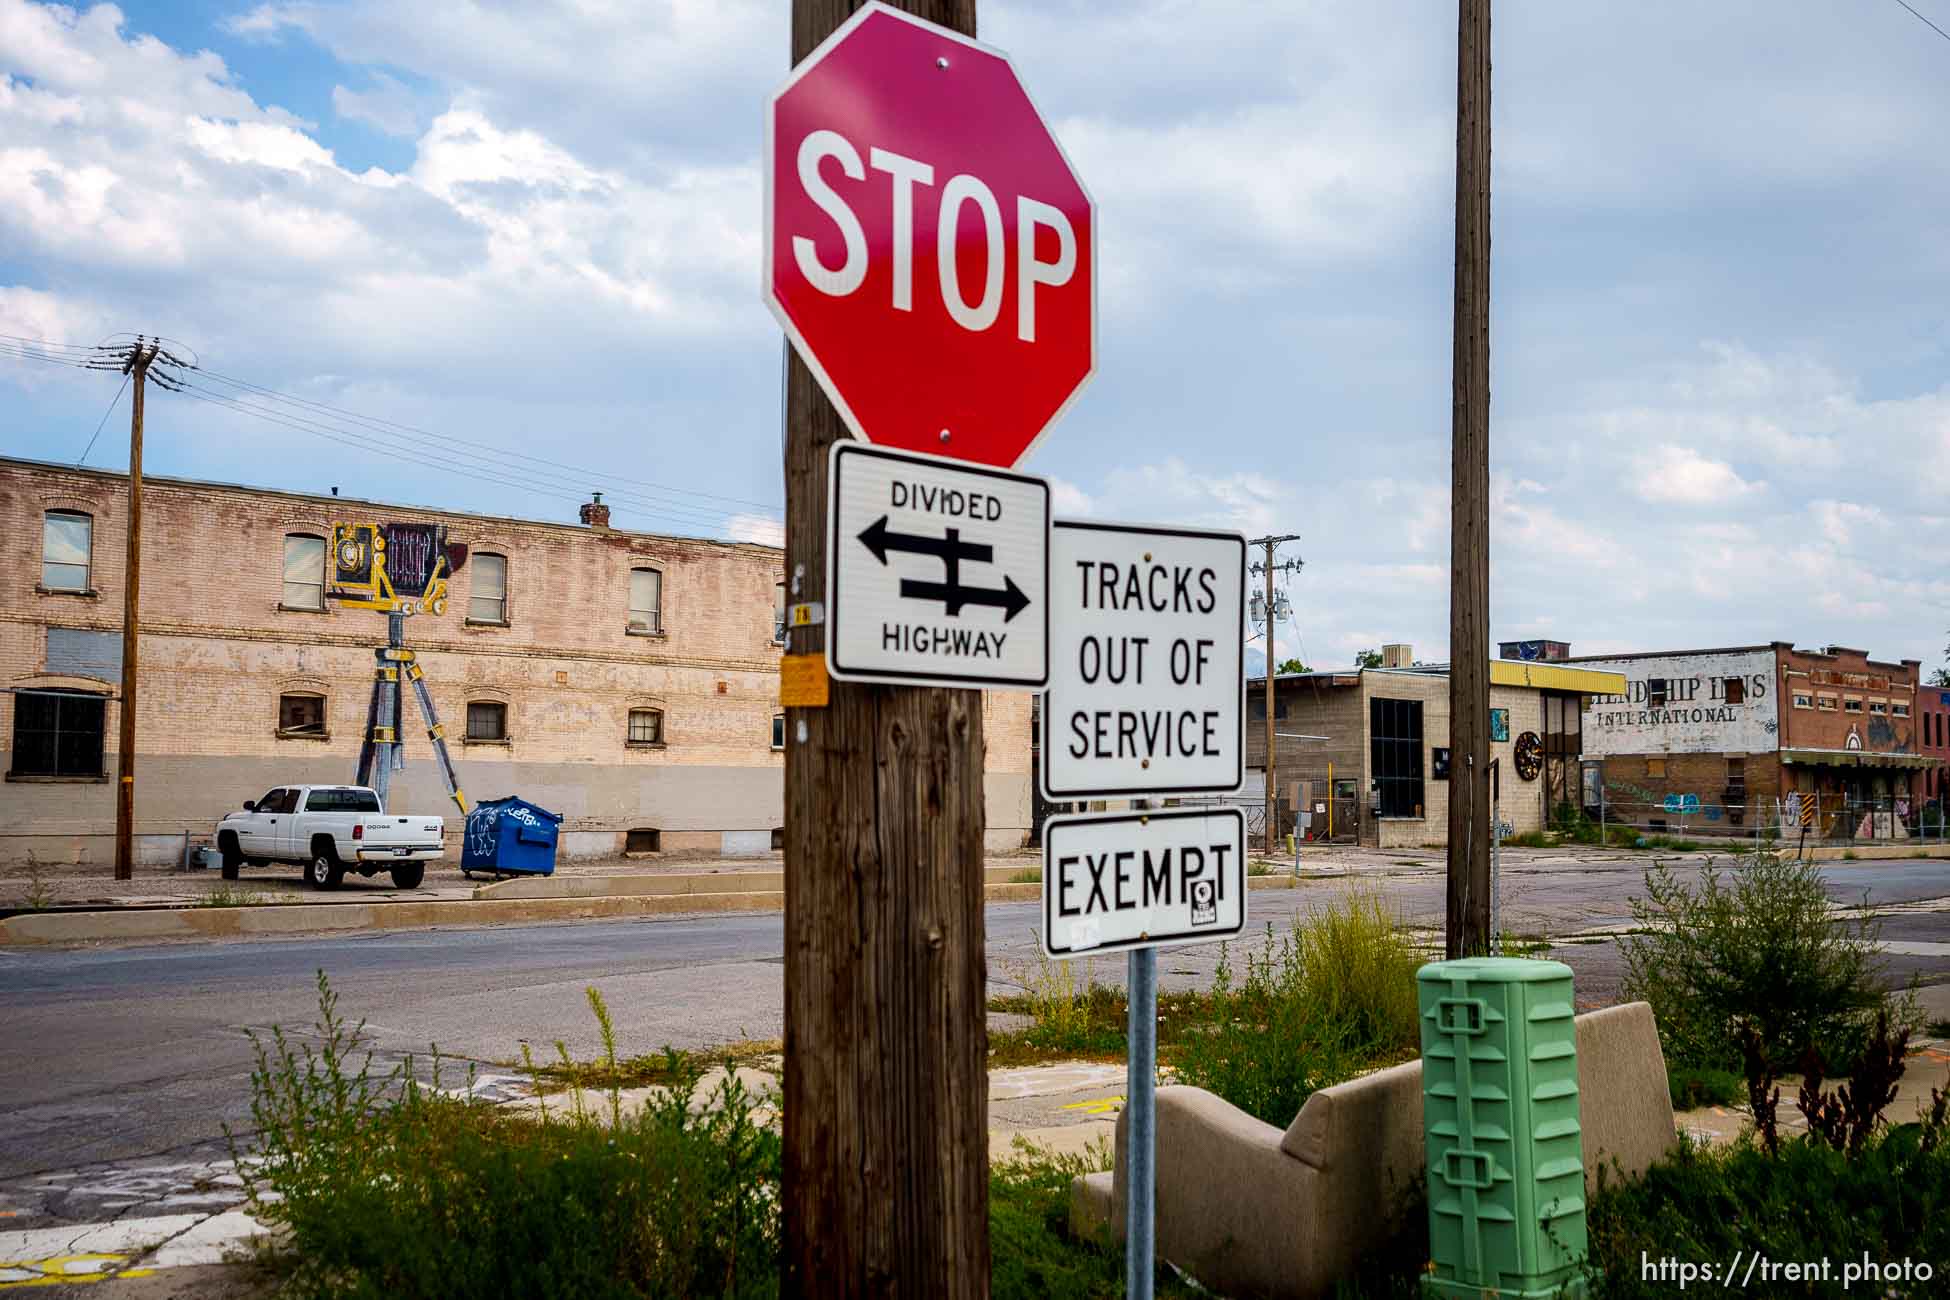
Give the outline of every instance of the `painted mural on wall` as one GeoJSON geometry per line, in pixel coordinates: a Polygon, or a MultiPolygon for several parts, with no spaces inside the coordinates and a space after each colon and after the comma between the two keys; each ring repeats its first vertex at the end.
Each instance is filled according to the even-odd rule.
{"type": "Polygon", "coordinates": [[[1583,752],[1587,757],[1677,753],[1761,753],[1778,747],[1779,705],[1775,688],[1775,657],[1770,649],[1729,654],[1677,655],[1607,661],[1581,661],[1579,667],[1619,672],[1627,678],[1627,691],[1621,695],[1592,697],[1583,716],[1583,752]]]}

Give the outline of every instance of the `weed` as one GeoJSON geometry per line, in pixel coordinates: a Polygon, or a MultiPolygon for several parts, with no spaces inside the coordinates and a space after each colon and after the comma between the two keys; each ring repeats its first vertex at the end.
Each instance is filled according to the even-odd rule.
{"type": "Polygon", "coordinates": [[[1547,959],[1553,945],[1547,937],[1538,934],[1522,935],[1506,930],[1499,935],[1499,951],[1502,956],[1529,959],[1547,959]]]}
{"type": "Polygon", "coordinates": [[[1697,889],[1679,881],[1662,862],[1645,872],[1646,895],[1631,900],[1637,930],[1619,944],[1626,963],[1625,996],[1651,1002],[1669,1064],[1732,1069],[1763,1061],[1789,1069],[1814,1045],[1845,1071],[1852,1071],[1875,1011],[1887,1005],[1901,1027],[1914,1024],[1913,1002],[1890,999],[1880,984],[1879,925],[1864,906],[1845,916],[1832,916],[1821,873],[1815,865],[1767,852],[1745,859],[1727,876],[1709,867],[1697,889]],[[1738,1046],[1737,1023],[1745,1023],[1757,1038],[1758,1056],[1738,1046]]]}
{"type": "Polygon", "coordinates": [[[516,1118],[480,1101],[443,1094],[417,1080],[411,1061],[375,1078],[370,1054],[355,1062],[363,1026],[348,1026],[321,971],[318,1047],[293,1045],[280,1029],[254,1043],[252,1116],[258,1130],[254,1155],[238,1160],[252,1212],[282,1235],[288,1294],[301,1297],[428,1297],[462,1295],[677,1295],[772,1296],[778,1293],[780,1139],[754,1118],[759,1103],[730,1072],[700,1107],[693,1105],[704,1063],[685,1057],[678,1078],[635,1113],[601,1124],[579,1108],[573,1118],[516,1118]]]}
{"type": "Polygon", "coordinates": [[[1933,1019],[1924,1026],[1923,1033],[1928,1037],[1940,1039],[1950,1039],[1950,1019],[1933,1019]]]}
{"type": "Polygon", "coordinates": [[[250,888],[235,888],[219,883],[192,901],[190,906],[197,908],[230,908],[277,904],[284,901],[281,895],[250,888]]]}
{"type": "Polygon", "coordinates": [[[33,911],[45,910],[54,904],[54,892],[49,885],[39,864],[35,863],[29,867],[29,882],[25,897],[25,907],[33,911]]]}
{"type": "MultiPolygon", "coordinates": [[[[1592,1202],[1588,1218],[1594,1298],[1671,1296],[1674,1284],[1642,1269],[1644,1259],[1732,1260],[1740,1250],[1766,1260],[1818,1260],[1855,1261],[1940,1260],[1950,1251],[1950,1148],[1931,1144],[1922,1125],[1906,1124],[1878,1133],[1853,1160],[1820,1141],[1785,1138],[1774,1156],[1747,1137],[1719,1149],[1683,1143],[1638,1180],[1606,1180],[1592,1202]]],[[[1828,1286],[1763,1287],[1775,1294],[1841,1294],[1832,1281],[1828,1286]]],[[[1886,1295],[1925,1295],[1929,1286],[1864,1287],[1886,1295]]]]}
{"type": "Polygon", "coordinates": [[[1008,883],[1017,884],[1025,884],[1040,883],[1043,876],[1042,867],[1031,867],[1014,871],[1008,878],[1008,883]]]}
{"type": "MultiPolygon", "coordinates": [[[[1110,1145],[1100,1140],[1082,1155],[1060,1155],[1017,1138],[1010,1154],[990,1167],[991,1295],[1000,1300],[1086,1300],[1122,1294],[1124,1259],[1123,1247],[1106,1232],[1094,1239],[1079,1241],[1069,1229],[1070,1188],[1074,1178],[1111,1167],[1110,1145]]],[[[1186,1297],[1202,1294],[1161,1263],[1155,1276],[1157,1296],[1186,1297]]]]}
{"type": "Polygon", "coordinates": [[[1249,860],[1247,874],[1251,877],[1262,877],[1271,876],[1285,869],[1285,864],[1261,858],[1249,860]]]}
{"type": "Polygon", "coordinates": [[[1674,1066],[1668,1068],[1668,1079],[1672,1105],[1675,1111],[1693,1110],[1708,1106],[1738,1106],[1746,1097],[1745,1082],[1738,1073],[1721,1069],[1674,1066]]]}
{"type": "Polygon", "coordinates": [[[1501,842],[1503,846],[1510,847],[1537,848],[1555,847],[1559,842],[1556,836],[1537,830],[1529,830],[1504,837],[1501,842]]]}
{"type": "Polygon", "coordinates": [[[1846,849],[1841,856],[1843,860],[1853,861],[1859,859],[1859,855],[1854,849],[1846,849]]]}

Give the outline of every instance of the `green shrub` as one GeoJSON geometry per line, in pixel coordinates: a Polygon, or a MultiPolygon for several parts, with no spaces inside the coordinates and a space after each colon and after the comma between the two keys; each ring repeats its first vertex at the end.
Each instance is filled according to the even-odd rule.
{"type": "Polygon", "coordinates": [[[1672,1107],[1677,1111],[1692,1110],[1711,1105],[1736,1106],[1746,1101],[1746,1085],[1741,1076],[1733,1071],[1708,1067],[1672,1066],[1667,1070],[1672,1107]]]}
{"type": "Polygon", "coordinates": [[[1176,1042],[1168,1057],[1180,1081],[1212,1092],[1265,1121],[1285,1127],[1312,1092],[1375,1065],[1391,1063],[1412,1055],[1419,1045],[1416,975],[1421,960],[1378,896],[1357,894],[1294,920],[1292,931],[1278,936],[1270,925],[1257,952],[1246,949],[1244,979],[1234,987],[1229,952],[1223,948],[1214,984],[1201,1017],[1176,1042]]]}
{"type": "Polygon", "coordinates": [[[636,1113],[625,1115],[612,1092],[606,1124],[578,1103],[573,1117],[533,1119],[439,1090],[437,1061],[432,1087],[418,1082],[411,1063],[375,1078],[369,1054],[355,1064],[362,1027],[347,1026],[321,971],[318,1046],[295,1046],[281,1031],[256,1044],[252,1113],[257,1130],[254,1157],[239,1160],[252,1214],[284,1233],[289,1295],[400,1300],[464,1295],[637,1296],[770,1296],[778,1294],[780,1139],[754,1116],[759,1102],[729,1074],[701,1107],[691,1105],[704,1066],[672,1052],[674,1082],[636,1113]]]}
{"type": "MultiPolygon", "coordinates": [[[[1800,1138],[1786,1140],[1772,1158],[1746,1137],[1727,1147],[1702,1149],[1687,1142],[1637,1180],[1621,1183],[1609,1180],[1593,1200],[1588,1217],[1596,1298],[1663,1297],[1677,1294],[1676,1278],[1646,1278],[1643,1263],[1668,1258],[1730,1266],[1736,1257],[1778,1261],[1830,1260],[1833,1274],[1825,1285],[1790,1284],[1779,1278],[1737,1289],[1756,1295],[1842,1295],[1842,1267],[1867,1259],[1877,1263],[1927,1262],[1940,1272],[1950,1253],[1950,1150],[1930,1136],[1932,1126],[1907,1123],[1872,1137],[1853,1160],[1830,1146],[1800,1138]]],[[[1938,1285],[1913,1279],[1906,1285],[1875,1285],[1858,1280],[1846,1294],[1912,1296],[1938,1295],[1938,1285]]]]}
{"type": "Polygon", "coordinates": [[[1501,842],[1504,846],[1532,848],[1554,847],[1558,842],[1555,836],[1536,830],[1529,830],[1506,837],[1501,842]]]}
{"type": "Polygon", "coordinates": [[[1744,857],[1726,876],[1709,865],[1697,889],[1678,880],[1662,862],[1645,872],[1646,895],[1631,900],[1636,926],[1620,943],[1626,966],[1625,996],[1651,1002],[1669,1065],[1740,1071],[1745,1064],[1737,1044],[1736,1022],[1750,1022],[1769,1060],[1790,1070],[1811,1047],[1819,1048],[1838,1074],[1849,1072],[1873,1013],[1891,1002],[1880,983],[1879,926],[1865,906],[1846,916],[1832,916],[1820,872],[1814,864],[1766,852],[1744,857]]]}

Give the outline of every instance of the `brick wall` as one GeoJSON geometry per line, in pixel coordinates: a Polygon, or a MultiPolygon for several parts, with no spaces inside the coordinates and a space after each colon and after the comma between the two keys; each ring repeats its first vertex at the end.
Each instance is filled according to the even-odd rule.
{"type": "MultiPolygon", "coordinates": [[[[456,576],[446,612],[407,619],[407,645],[418,653],[466,792],[475,799],[518,792],[567,815],[568,842],[604,853],[634,827],[661,829],[667,849],[749,845],[782,822],[782,752],[772,747],[779,679],[773,608],[783,560],[777,548],[613,531],[152,478],[145,482],[136,827],[152,860],[170,856],[184,831],[205,835],[220,812],[279,783],[353,778],[385,616],[328,602],[324,613],[283,608],[283,549],[288,532],[329,538],[334,521],[445,523],[450,541],[507,557],[506,626],[469,623],[470,564],[456,576]],[[627,631],[631,569],[661,571],[663,632],[648,637],[627,631]],[[327,733],[317,738],[278,734],[278,699],[285,692],[324,696],[327,733]],[[508,709],[505,743],[465,741],[468,701],[498,701],[508,709]],[[663,711],[664,744],[640,747],[627,741],[631,709],[663,711]]],[[[39,687],[113,693],[104,679],[48,673],[48,628],[121,635],[126,477],[0,459],[0,678],[0,756],[13,771],[15,690],[39,687]],[[41,590],[43,513],[76,510],[94,521],[88,592],[74,596],[41,590]]],[[[27,856],[78,862],[103,861],[113,826],[112,786],[99,781],[7,781],[0,789],[0,862],[27,856]]],[[[985,698],[990,843],[1014,846],[1028,826],[1029,696],[1018,693],[985,698]]],[[[409,768],[396,781],[396,805],[451,812],[409,689],[404,724],[409,768]]],[[[108,705],[104,771],[114,770],[118,707],[108,705]]]]}

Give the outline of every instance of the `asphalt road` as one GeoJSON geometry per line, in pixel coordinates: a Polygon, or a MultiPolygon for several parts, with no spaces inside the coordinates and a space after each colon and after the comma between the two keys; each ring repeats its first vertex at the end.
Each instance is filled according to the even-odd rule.
{"type": "MultiPolygon", "coordinates": [[[[561,1038],[578,1058],[596,1055],[599,1040],[583,989],[597,985],[612,1009],[626,1053],[781,1036],[782,922],[778,915],[735,915],[380,933],[369,935],[53,951],[0,950],[0,1196],[32,1173],[176,1155],[207,1155],[221,1146],[223,1124],[247,1129],[252,1047],[246,1029],[302,1031],[317,1017],[316,973],[326,972],[347,1018],[362,1019],[381,1067],[436,1043],[443,1054],[474,1061],[490,1087],[526,1041],[542,1056],[561,1038]]],[[[1561,937],[1626,923],[1645,861],[1596,859],[1512,862],[1505,876],[1506,929],[1561,937]]],[[[1889,937],[1908,949],[1891,962],[1898,976],[1919,973],[1929,982],[1950,979],[1950,915],[1932,905],[1950,908],[1950,862],[1831,863],[1828,875],[1835,896],[1890,907],[1889,937]]],[[[1311,881],[1302,889],[1251,894],[1251,931],[1350,889],[1378,889],[1412,924],[1440,925],[1443,883],[1435,864],[1405,859],[1384,875],[1311,881]]],[[[1035,933],[1040,908],[1028,902],[988,908],[990,978],[997,992],[1043,978],[1035,933]]],[[[1578,970],[1581,1003],[1615,997],[1619,968],[1615,943],[1562,943],[1554,952],[1578,970]]],[[[1219,949],[1204,947],[1165,952],[1160,973],[1167,988],[1209,980],[1219,949]]],[[[1109,956],[1088,963],[1091,978],[1120,982],[1125,960],[1109,956]]]]}

